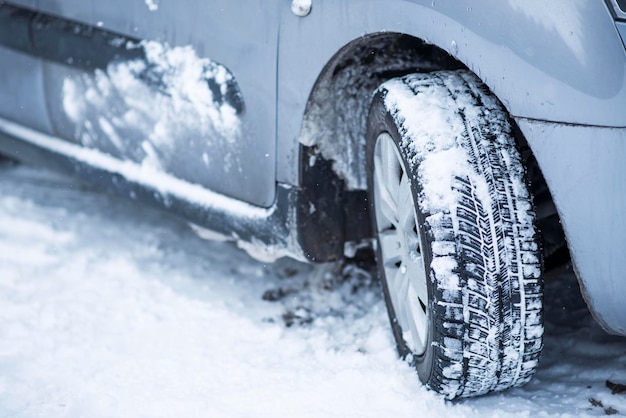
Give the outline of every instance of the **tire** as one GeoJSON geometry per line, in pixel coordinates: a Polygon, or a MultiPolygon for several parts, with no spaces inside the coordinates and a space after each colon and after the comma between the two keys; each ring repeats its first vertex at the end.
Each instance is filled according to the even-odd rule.
{"type": "Polygon", "coordinates": [[[410,361],[424,384],[449,399],[479,395],[520,385],[530,380],[536,368],[542,347],[543,323],[543,287],[541,277],[541,263],[534,211],[523,168],[507,113],[473,74],[465,70],[413,75],[387,81],[375,92],[368,119],[367,142],[368,182],[373,226],[376,236],[377,263],[393,332],[400,355],[410,361]]]}

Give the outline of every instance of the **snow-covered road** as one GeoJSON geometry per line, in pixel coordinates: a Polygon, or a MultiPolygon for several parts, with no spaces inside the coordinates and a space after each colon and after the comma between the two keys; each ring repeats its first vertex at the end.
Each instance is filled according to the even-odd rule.
{"type": "Polygon", "coordinates": [[[203,241],[185,224],[165,214],[89,190],[65,178],[29,168],[2,166],[0,170],[0,416],[21,417],[406,417],[415,416],[500,417],[602,416],[609,413],[626,414],[626,394],[612,394],[605,382],[626,383],[626,339],[608,336],[592,321],[583,306],[571,273],[564,273],[560,281],[547,284],[547,318],[545,350],[536,378],[526,387],[486,397],[449,403],[423,388],[408,365],[397,359],[378,284],[356,266],[314,268],[286,260],[268,266],[253,260],[230,243],[203,241]]]}

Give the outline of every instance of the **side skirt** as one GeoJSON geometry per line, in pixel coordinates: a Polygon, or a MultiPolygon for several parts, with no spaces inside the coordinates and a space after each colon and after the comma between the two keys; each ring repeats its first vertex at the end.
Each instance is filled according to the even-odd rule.
{"type": "Polygon", "coordinates": [[[184,181],[148,166],[118,159],[93,149],[85,148],[0,118],[0,153],[20,161],[27,162],[73,176],[108,192],[112,192],[175,214],[192,223],[211,230],[231,239],[264,246],[264,251],[299,259],[315,259],[303,251],[296,235],[297,210],[305,199],[301,190],[285,184],[278,184],[275,202],[268,208],[255,206],[211,191],[201,186],[184,181]]]}

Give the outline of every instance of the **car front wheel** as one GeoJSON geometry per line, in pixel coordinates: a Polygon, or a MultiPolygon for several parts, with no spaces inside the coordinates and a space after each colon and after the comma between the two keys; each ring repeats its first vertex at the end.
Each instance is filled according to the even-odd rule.
{"type": "Polygon", "coordinates": [[[371,214],[377,241],[377,258],[393,332],[400,355],[410,360],[424,384],[448,398],[473,396],[517,386],[530,380],[536,367],[542,346],[543,316],[539,246],[534,221],[534,210],[507,113],[476,77],[466,70],[404,76],[385,83],[375,92],[368,121],[367,146],[371,214]]]}

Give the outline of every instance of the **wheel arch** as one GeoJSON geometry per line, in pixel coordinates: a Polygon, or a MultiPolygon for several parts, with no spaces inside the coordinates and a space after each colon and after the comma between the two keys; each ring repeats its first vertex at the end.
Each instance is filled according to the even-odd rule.
{"type": "MultiPolygon", "coordinates": [[[[368,211],[365,154],[367,120],[372,92],[381,84],[392,78],[416,72],[468,69],[466,65],[443,49],[409,34],[390,32],[383,32],[360,37],[342,46],[325,65],[315,82],[307,101],[300,134],[299,159],[299,176],[304,198],[298,206],[298,223],[300,244],[308,258],[317,261],[335,260],[345,255],[345,242],[356,243],[372,236],[368,211]]],[[[549,226],[550,240],[564,239],[560,221],[549,190],[532,150],[512,116],[510,120],[527,170],[531,187],[541,218],[538,222],[549,226]]],[[[556,262],[569,255],[565,247],[565,256],[560,248],[550,248],[550,252],[558,250],[556,262]]]]}
{"type": "Polygon", "coordinates": [[[299,138],[299,171],[300,185],[305,191],[303,200],[298,206],[298,223],[300,244],[308,258],[317,261],[335,260],[343,256],[345,242],[357,242],[371,236],[367,201],[365,163],[366,124],[371,94],[382,83],[392,78],[416,72],[425,72],[447,69],[460,69],[466,67],[442,49],[423,40],[403,33],[383,32],[360,37],[341,47],[323,67],[308,97],[299,138]]]}
{"type": "Polygon", "coordinates": [[[366,188],[365,175],[362,171],[363,155],[359,149],[363,144],[371,94],[379,85],[392,78],[412,73],[466,68],[465,65],[442,49],[419,38],[407,34],[391,32],[378,32],[358,38],[341,47],[325,65],[319,74],[308,97],[299,138],[301,144],[306,148],[314,148],[317,154],[328,160],[332,160],[335,172],[341,177],[349,189],[362,189],[366,188]]]}

